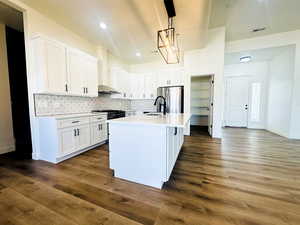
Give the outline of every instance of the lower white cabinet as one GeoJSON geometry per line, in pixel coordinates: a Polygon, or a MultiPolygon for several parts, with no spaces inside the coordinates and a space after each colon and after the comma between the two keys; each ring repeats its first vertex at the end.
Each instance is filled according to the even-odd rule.
{"type": "Polygon", "coordinates": [[[183,144],[184,140],[183,128],[172,127],[168,127],[170,128],[167,128],[167,147],[166,151],[167,155],[166,154],[167,160],[166,177],[167,179],[165,180],[168,180],[171,174],[177,160],[181,148],[183,144]]]}
{"type": "Polygon", "coordinates": [[[40,149],[38,159],[54,163],[57,163],[86,151],[106,141],[108,137],[107,132],[107,114],[102,114],[85,114],[74,116],[42,117],[39,118],[40,135],[40,149]]]}
{"type": "Polygon", "coordinates": [[[91,144],[93,145],[104,141],[108,139],[107,130],[107,123],[105,122],[95,122],[91,124],[91,144]]]}

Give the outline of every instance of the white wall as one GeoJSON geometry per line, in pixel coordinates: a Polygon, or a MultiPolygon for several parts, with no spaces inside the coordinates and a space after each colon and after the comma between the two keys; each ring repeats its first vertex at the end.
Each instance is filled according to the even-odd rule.
{"type": "Polygon", "coordinates": [[[268,113],[267,118],[268,120],[267,125],[267,129],[272,132],[276,133],[285,137],[290,137],[291,118],[292,106],[292,96],[294,76],[294,63],[295,53],[293,48],[284,52],[279,55],[274,57],[270,62],[269,79],[268,107],[268,113]]]}
{"type": "MultiPolygon", "coordinates": [[[[238,77],[245,76],[249,77],[249,113],[251,110],[251,84],[256,82],[261,83],[261,87],[262,95],[261,93],[260,116],[260,121],[257,122],[251,121],[250,112],[248,120],[248,127],[256,129],[265,129],[267,123],[266,119],[267,107],[268,82],[269,64],[268,60],[263,62],[257,62],[233,64],[229,65],[225,65],[224,70],[224,84],[226,84],[226,79],[233,77],[238,77]]],[[[226,86],[224,86],[224,98],[226,98],[226,86]]],[[[225,104],[223,105],[226,112],[226,103],[224,99],[225,104]]],[[[225,113],[224,115],[224,121],[225,119],[225,113]]]]}
{"type": "Polygon", "coordinates": [[[270,35],[263,36],[256,38],[247,39],[236,41],[226,43],[226,53],[247,51],[251,50],[267,48],[283,46],[292,45],[296,46],[295,54],[294,67],[294,80],[292,90],[292,96],[291,123],[289,135],[289,138],[300,139],[300,116],[299,118],[300,112],[300,30],[295,30],[297,31],[286,32],[270,35]]]}
{"type": "Polygon", "coordinates": [[[29,106],[33,149],[33,158],[38,159],[39,139],[39,125],[34,113],[34,99],[32,91],[35,89],[35,79],[34,66],[33,64],[30,39],[35,35],[40,34],[47,36],[56,40],[64,43],[72,47],[77,48],[89,54],[96,56],[97,54],[97,47],[87,40],[79,36],[70,30],[59,24],[35,10],[31,8],[22,2],[18,0],[0,0],[3,3],[11,6],[23,12],[24,18],[25,47],[26,51],[28,90],[29,106]]]}
{"type": "Polygon", "coordinates": [[[223,109],[223,77],[224,63],[225,41],[225,27],[209,30],[208,35],[208,41],[206,47],[202,49],[193,51],[186,52],[184,60],[186,73],[187,73],[186,82],[186,90],[185,101],[186,109],[190,111],[190,94],[191,76],[208,75],[214,75],[214,102],[213,125],[213,137],[217,138],[221,138],[222,134],[221,129],[222,125],[223,109]]]}
{"type": "Polygon", "coordinates": [[[9,152],[15,150],[13,131],[12,119],[11,104],[10,92],[9,79],[8,67],[7,56],[5,29],[5,25],[0,22],[0,100],[1,104],[0,109],[0,154],[9,152]]]}

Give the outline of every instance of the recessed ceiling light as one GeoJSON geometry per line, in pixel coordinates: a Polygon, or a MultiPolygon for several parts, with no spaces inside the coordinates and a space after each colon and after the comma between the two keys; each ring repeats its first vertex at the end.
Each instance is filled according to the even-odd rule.
{"type": "Polygon", "coordinates": [[[100,24],[99,24],[101,28],[105,30],[106,28],[107,30],[107,25],[105,23],[101,22],[100,22],[100,24]]]}
{"type": "Polygon", "coordinates": [[[141,57],[141,53],[139,52],[137,52],[136,55],[137,57],[141,57]]]}
{"type": "Polygon", "coordinates": [[[246,63],[251,61],[252,59],[252,57],[250,56],[242,56],[244,57],[240,57],[240,63],[246,63]]]}

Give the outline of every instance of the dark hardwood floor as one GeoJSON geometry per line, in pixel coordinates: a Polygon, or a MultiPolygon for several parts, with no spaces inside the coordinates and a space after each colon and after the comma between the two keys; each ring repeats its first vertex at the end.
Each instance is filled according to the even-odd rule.
{"type": "Polygon", "coordinates": [[[108,153],[106,145],[56,165],[40,161],[14,159],[8,156],[0,156],[0,224],[14,225],[98,225],[105,224],[120,225],[124,224],[191,225],[300,225],[300,142],[285,139],[265,131],[238,129],[225,129],[223,141],[202,135],[187,137],[183,148],[169,182],[160,190],[114,178],[108,164],[108,153]]]}

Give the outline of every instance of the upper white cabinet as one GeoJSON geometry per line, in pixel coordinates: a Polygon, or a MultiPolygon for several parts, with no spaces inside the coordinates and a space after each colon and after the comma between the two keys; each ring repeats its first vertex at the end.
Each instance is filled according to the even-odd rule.
{"type": "Polygon", "coordinates": [[[90,97],[98,96],[97,88],[98,88],[98,59],[78,50],[70,48],[62,43],[42,37],[37,37],[32,40],[33,44],[34,54],[33,54],[36,72],[37,88],[36,93],[42,93],[66,95],[91,96],[90,97]]]}
{"type": "Polygon", "coordinates": [[[162,70],[157,73],[159,86],[161,87],[170,86],[183,86],[184,84],[184,71],[181,69],[173,69],[169,70],[162,70]]]}
{"type": "Polygon", "coordinates": [[[67,76],[66,59],[66,48],[58,43],[39,38],[34,40],[33,45],[34,57],[34,61],[36,70],[38,91],[44,93],[63,94],[67,94],[69,91],[67,76]]]}
{"type": "Polygon", "coordinates": [[[157,75],[154,73],[149,73],[144,75],[144,85],[145,97],[143,98],[150,99],[155,99],[157,96],[157,87],[158,89],[157,75]]]}
{"type": "Polygon", "coordinates": [[[97,87],[98,85],[98,77],[97,60],[94,58],[78,51],[69,49],[67,54],[68,66],[69,82],[70,88],[70,92],[75,95],[96,97],[98,95],[97,87]]]}

